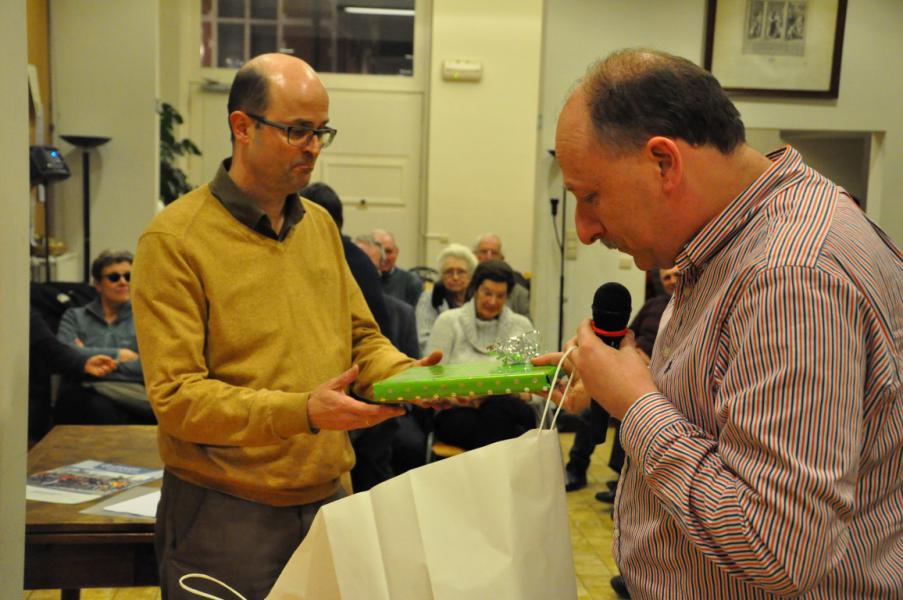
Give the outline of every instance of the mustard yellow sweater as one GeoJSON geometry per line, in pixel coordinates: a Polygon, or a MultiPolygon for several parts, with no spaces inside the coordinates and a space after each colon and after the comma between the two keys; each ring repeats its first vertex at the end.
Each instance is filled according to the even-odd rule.
{"type": "Polygon", "coordinates": [[[181,479],[246,499],[275,506],[295,505],[323,499],[336,491],[340,475],[353,467],[354,455],[346,433],[331,431],[312,433],[306,416],[309,392],[356,363],[362,368],[354,390],[368,398],[373,383],[409,367],[413,361],[399,352],[380,333],[345,262],[340,237],[330,217],[322,208],[304,200],[305,215],[282,242],[262,236],[236,220],[204,185],[171,204],[154,219],[139,241],[133,268],[133,309],[148,395],[158,419],[160,452],[166,468],[181,479]]]}

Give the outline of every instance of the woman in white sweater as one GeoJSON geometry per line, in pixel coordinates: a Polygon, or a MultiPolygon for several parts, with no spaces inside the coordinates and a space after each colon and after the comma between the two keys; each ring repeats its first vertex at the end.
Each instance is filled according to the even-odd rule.
{"type": "MultiPolygon", "coordinates": [[[[468,291],[469,300],[460,307],[442,312],[435,321],[426,346],[427,352],[439,349],[443,352],[442,363],[447,364],[495,360],[487,348],[495,343],[532,330],[533,326],[527,318],[512,311],[505,305],[514,283],[514,273],[508,265],[501,261],[488,261],[477,266],[473,274],[468,291]]],[[[534,412],[520,395],[498,395],[476,400],[472,406],[455,408],[439,412],[435,418],[435,433],[438,440],[467,449],[480,447],[499,440],[516,437],[535,426],[534,412]]]]}

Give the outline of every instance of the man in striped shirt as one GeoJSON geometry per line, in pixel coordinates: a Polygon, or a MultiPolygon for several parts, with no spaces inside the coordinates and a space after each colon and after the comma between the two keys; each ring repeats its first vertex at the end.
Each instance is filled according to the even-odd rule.
{"type": "Polygon", "coordinates": [[[622,442],[628,456],[615,506],[614,554],[633,598],[767,598],[784,595],[811,598],[886,598],[903,596],[903,402],[900,369],[903,328],[903,254],[864,214],[841,188],[807,166],[790,146],[765,156],[748,147],[739,113],[710,73],[683,59],[655,51],[627,50],[594,64],[562,110],[555,143],[566,186],[577,196],[576,229],[583,244],[598,241],[632,255],[639,269],[679,267],[681,277],[662,324],[649,369],[642,361],[629,334],[618,351],[601,344],[585,321],[574,339],[573,365],[585,398],[592,397],[622,423],[622,442]]]}

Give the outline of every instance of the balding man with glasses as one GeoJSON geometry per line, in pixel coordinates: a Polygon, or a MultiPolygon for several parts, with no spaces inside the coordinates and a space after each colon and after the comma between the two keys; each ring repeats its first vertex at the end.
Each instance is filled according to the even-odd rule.
{"type": "MultiPolygon", "coordinates": [[[[163,597],[180,596],[179,578],[190,573],[203,573],[224,581],[248,598],[263,598],[308,530],[319,506],[345,495],[341,483],[355,462],[346,430],[370,427],[404,412],[399,408],[362,403],[345,394],[349,385],[361,397],[371,397],[373,383],[418,363],[397,351],[379,330],[345,262],[339,233],[328,212],[295,193],[307,185],[319,153],[333,141],[337,131],[328,126],[329,95],[310,65],[289,55],[271,54],[256,57],[237,72],[230,93],[227,112],[234,150],[211,181],[172,203],[155,218],[139,241],[134,270],[134,310],[149,396],[159,422],[159,446],[166,469],[156,525],[156,544],[163,597]]],[[[438,355],[420,364],[438,362],[438,355]]]]}

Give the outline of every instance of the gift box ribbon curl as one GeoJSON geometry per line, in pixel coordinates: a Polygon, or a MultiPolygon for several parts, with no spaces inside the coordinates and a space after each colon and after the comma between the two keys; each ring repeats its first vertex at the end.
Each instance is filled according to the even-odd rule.
{"type": "Polygon", "coordinates": [[[522,334],[508,338],[507,340],[499,341],[487,348],[493,354],[505,365],[509,365],[526,364],[533,358],[539,355],[539,332],[535,330],[531,330],[522,334]]]}

